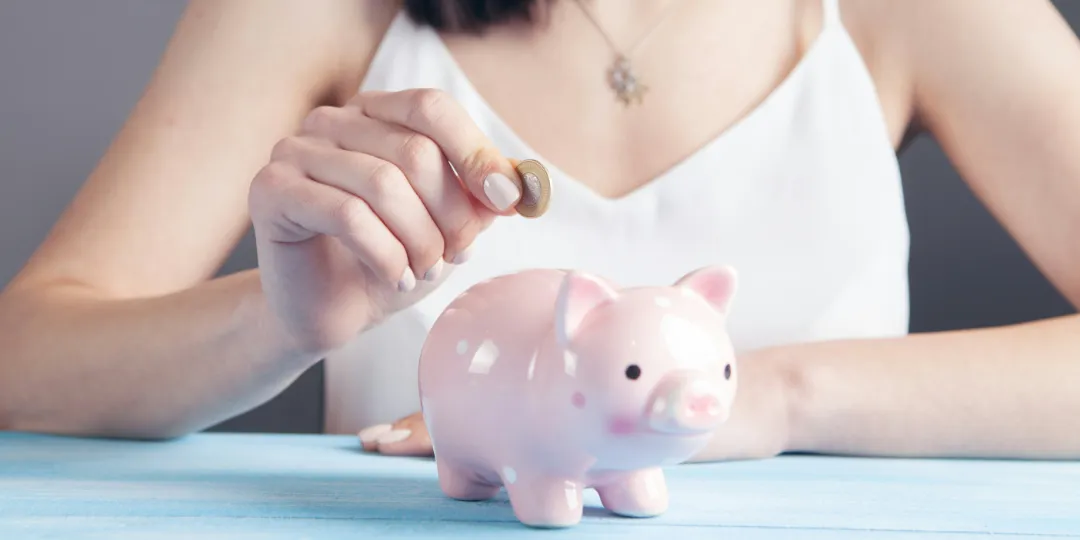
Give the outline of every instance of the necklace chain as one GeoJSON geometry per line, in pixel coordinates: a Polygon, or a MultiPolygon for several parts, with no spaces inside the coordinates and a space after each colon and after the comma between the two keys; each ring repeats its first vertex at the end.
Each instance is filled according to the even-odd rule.
{"type": "Polygon", "coordinates": [[[632,57],[636,52],[653,34],[660,25],[673,11],[672,7],[676,2],[669,4],[662,15],[634,44],[627,52],[622,52],[599,23],[589,9],[583,4],[583,0],[577,0],[578,6],[605,40],[616,56],[608,70],[608,83],[618,98],[626,107],[635,102],[640,103],[648,87],[641,82],[631,63],[632,57]]]}

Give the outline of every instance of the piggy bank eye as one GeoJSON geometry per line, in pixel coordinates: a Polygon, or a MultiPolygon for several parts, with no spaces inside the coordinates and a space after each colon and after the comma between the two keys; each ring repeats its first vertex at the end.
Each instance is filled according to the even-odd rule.
{"type": "Polygon", "coordinates": [[[631,380],[635,380],[639,378],[641,374],[641,368],[635,364],[627,367],[625,373],[626,377],[631,380]]]}
{"type": "Polygon", "coordinates": [[[726,380],[730,380],[732,372],[731,364],[727,364],[724,369],[724,377],[726,380]]]}

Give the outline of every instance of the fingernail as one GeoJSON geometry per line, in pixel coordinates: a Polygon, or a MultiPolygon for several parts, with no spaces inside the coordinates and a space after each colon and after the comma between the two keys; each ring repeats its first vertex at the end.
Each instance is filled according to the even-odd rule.
{"type": "Polygon", "coordinates": [[[381,435],[391,430],[392,426],[389,424],[381,424],[368,427],[360,431],[358,434],[360,440],[365,443],[373,442],[375,440],[381,435]]]}
{"type": "Polygon", "coordinates": [[[459,265],[465,262],[471,258],[473,250],[471,245],[454,256],[451,262],[456,265],[459,265]]]}
{"type": "Polygon", "coordinates": [[[399,291],[405,292],[411,291],[416,285],[416,278],[411,268],[407,267],[406,268],[398,284],[399,291]]]}
{"type": "Polygon", "coordinates": [[[388,431],[377,438],[377,443],[381,445],[394,443],[402,441],[408,438],[411,434],[411,430],[407,429],[403,429],[399,430],[388,431]]]}
{"type": "Polygon", "coordinates": [[[443,268],[443,261],[440,257],[436,262],[424,275],[424,279],[429,282],[434,281],[439,277],[443,268]]]}
{"type": "Polygon", "coordinates": [[[485,194],[491,202],[498,210],[503,211],[507,210],[520,196],[520,192],[516,184],[508,177],[500,173],[492,173],[484,180],[483,185],[485,194]]]}

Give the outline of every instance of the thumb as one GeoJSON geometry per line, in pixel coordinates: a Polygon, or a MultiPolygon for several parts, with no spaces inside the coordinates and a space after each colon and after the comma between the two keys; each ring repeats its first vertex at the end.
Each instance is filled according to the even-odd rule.
{"type": "Polygon", "coordinates": [[[491,211],[501,215],[510,215],[522,195],[522,186],[514,167],[487,136],[473,121],[468,112],[457,100],[441,91],[430,89],[413,89],[397,92],[375,92],[364,94],[361,103],[362,109],[367,116],[406,127],[430,139],[439,146],[455,173],[469,193],[491,211]]]}
{"type": "Polygon", "coordinates": [[[452,163],[465,188],[488,209],[497,214],[504,215],[512,214],[522,195],[522,184],[515,167],[516,161],[504,157],[492,146],[482,148],[463,162],[460,170],[452,163]]]}

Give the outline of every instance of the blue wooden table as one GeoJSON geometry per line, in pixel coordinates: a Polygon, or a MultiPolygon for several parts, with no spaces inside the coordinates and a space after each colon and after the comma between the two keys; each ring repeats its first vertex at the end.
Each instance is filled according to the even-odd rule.
{"type": "Polygon", "coordinates": [[[957,540],[998,535],[1008,538],[1080,538],[1080,463],[861,459],[791,456],[759,461],[676,466],[667,470],[672,509],[658,519],[615,518],[602,509],[594,492],[587,491],[585,517],[577,528],[558,530],[536,530],[523,527],[513,517],[505,495],[485,503],[454,502],[441,495],[431,460],[384,457],[360,453],[355,437],[216,434],[202,434],[168,442],[128,442],[0,433],[0,539],[240,539],[489,538],[548,537],[554,538],[777,539],[884,539],[935,538],[957,540]]]}

